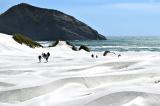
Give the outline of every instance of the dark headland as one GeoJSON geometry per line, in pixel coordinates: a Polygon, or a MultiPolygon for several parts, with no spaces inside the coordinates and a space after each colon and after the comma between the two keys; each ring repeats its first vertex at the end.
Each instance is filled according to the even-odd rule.
{"type": "Polygon", "coordinates": [[[33,6],[25,3],[21,3],[21,4],[16,5],[8,9],[7,11],[0,15],[0,33],[11,34],[17,33],[22,34],[34,40],[103,40],[107,39],[102,35],[100,34],[95,30],[91,28],[91,27],[71,16],[56,10],[46,9],[33,6]]]}

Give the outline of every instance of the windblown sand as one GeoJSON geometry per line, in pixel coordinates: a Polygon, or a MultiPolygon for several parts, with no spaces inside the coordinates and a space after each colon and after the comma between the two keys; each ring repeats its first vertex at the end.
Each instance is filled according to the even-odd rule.
{"type": "Polygon", "coordinates": [[[103,57],[103,53],[99,52],[93,52],[89,53],[84,51],[73,51],[62,41],[57,47],[51,48],[40,48],[32,49],[24,45],[20,45],[13,40],[12,37],[4,34],[0,34],[0,106],[160,106],[160,53],[154,52],[124,52],[120,58],[114,55],[110,55],[103,57]],[[47,64],[44,59],[40,64],[38,61],[38,56],[43,52],[50,52],[51,55],[47,64]],[[91,53],[97,54],[100,58],[91,58],[91,53]]]}

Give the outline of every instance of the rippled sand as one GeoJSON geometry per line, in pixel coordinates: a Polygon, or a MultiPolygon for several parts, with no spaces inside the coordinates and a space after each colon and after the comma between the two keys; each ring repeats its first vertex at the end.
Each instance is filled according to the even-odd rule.
{"type": "Polygon", "coordinates": [[[160,95],[160,53],[152,52],[124,52],[120,58],[114,55],[109,55],[105,57],[102,56],[103,53],[96,53],[99,57],[98,59],[94,58],[94,59],[89,56],[93,53],[88,53],[84,51],[72,51],[65,43],[58,46],[54,48],[41,48],[33,49],[29,48],[24,45],[17,44],[11,37],[0,33],[0,101],[0,106],[160,106],[160,101],[159,103],[160,95]],[[44,60],[39,64],[37,56],[43,52],[50,52],[51,56],[47,64],[44,60]]]}

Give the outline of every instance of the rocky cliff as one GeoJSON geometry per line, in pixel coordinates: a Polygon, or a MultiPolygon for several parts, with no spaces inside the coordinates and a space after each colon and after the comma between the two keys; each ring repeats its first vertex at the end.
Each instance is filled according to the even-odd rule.
{"type": "Polygon", "coordinates": [[[34,40],[105,40],[106,38],[95,30],[90,27],[84,23],[71,16],[56,10],[46,9],[33,6],[28,4],[22,3],[12,7],[2,14],[0,16],[0,33],[4,33],[8,34],[19,33],[29,37],[33,39],[34,40]]]}

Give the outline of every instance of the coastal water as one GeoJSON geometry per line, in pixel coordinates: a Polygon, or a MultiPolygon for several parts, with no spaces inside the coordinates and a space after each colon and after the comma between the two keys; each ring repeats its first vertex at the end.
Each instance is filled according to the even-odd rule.
{"type": "Polygon", "coordinates": [[[156,52],[160,52],[160,37],[155,36],[153,37],[131,37],[125,36],[121,37],[115,36],[117,37],[106,37],[108,38],[107,40],[97,41],[73,41],[72,43],[76,45],[77,46],[81,46],[79,45],[83,44],[89,47],[91,50],[96,51],[103,51],[108,50],[113,51],[124,52],[131,51],[140,52],[147,51],[156,52]]]}
{"type": "MultiPolygon", "coordinates": [[[[142,52],[148,52],[146,51],[155,52],[160,52],[160,37],[156,36],[153,37],[149,36],[138,36],[140,37],[134,36],[135,37],[127,36],[116,36],[112,37],[111,36],[107,37],[107,40],[93,40],[81,41],[77,40],[75,41],[70,41],[70,42],[78,47],[82,44],[86,45],[87,46],[93,51],[97,51],[99,52],[107,50],[112,51],[125,52],[129,51],[142,52]]],[[[43,42],[43,46],[44,44],[48,44],[52,42],[43,42]]]]}

